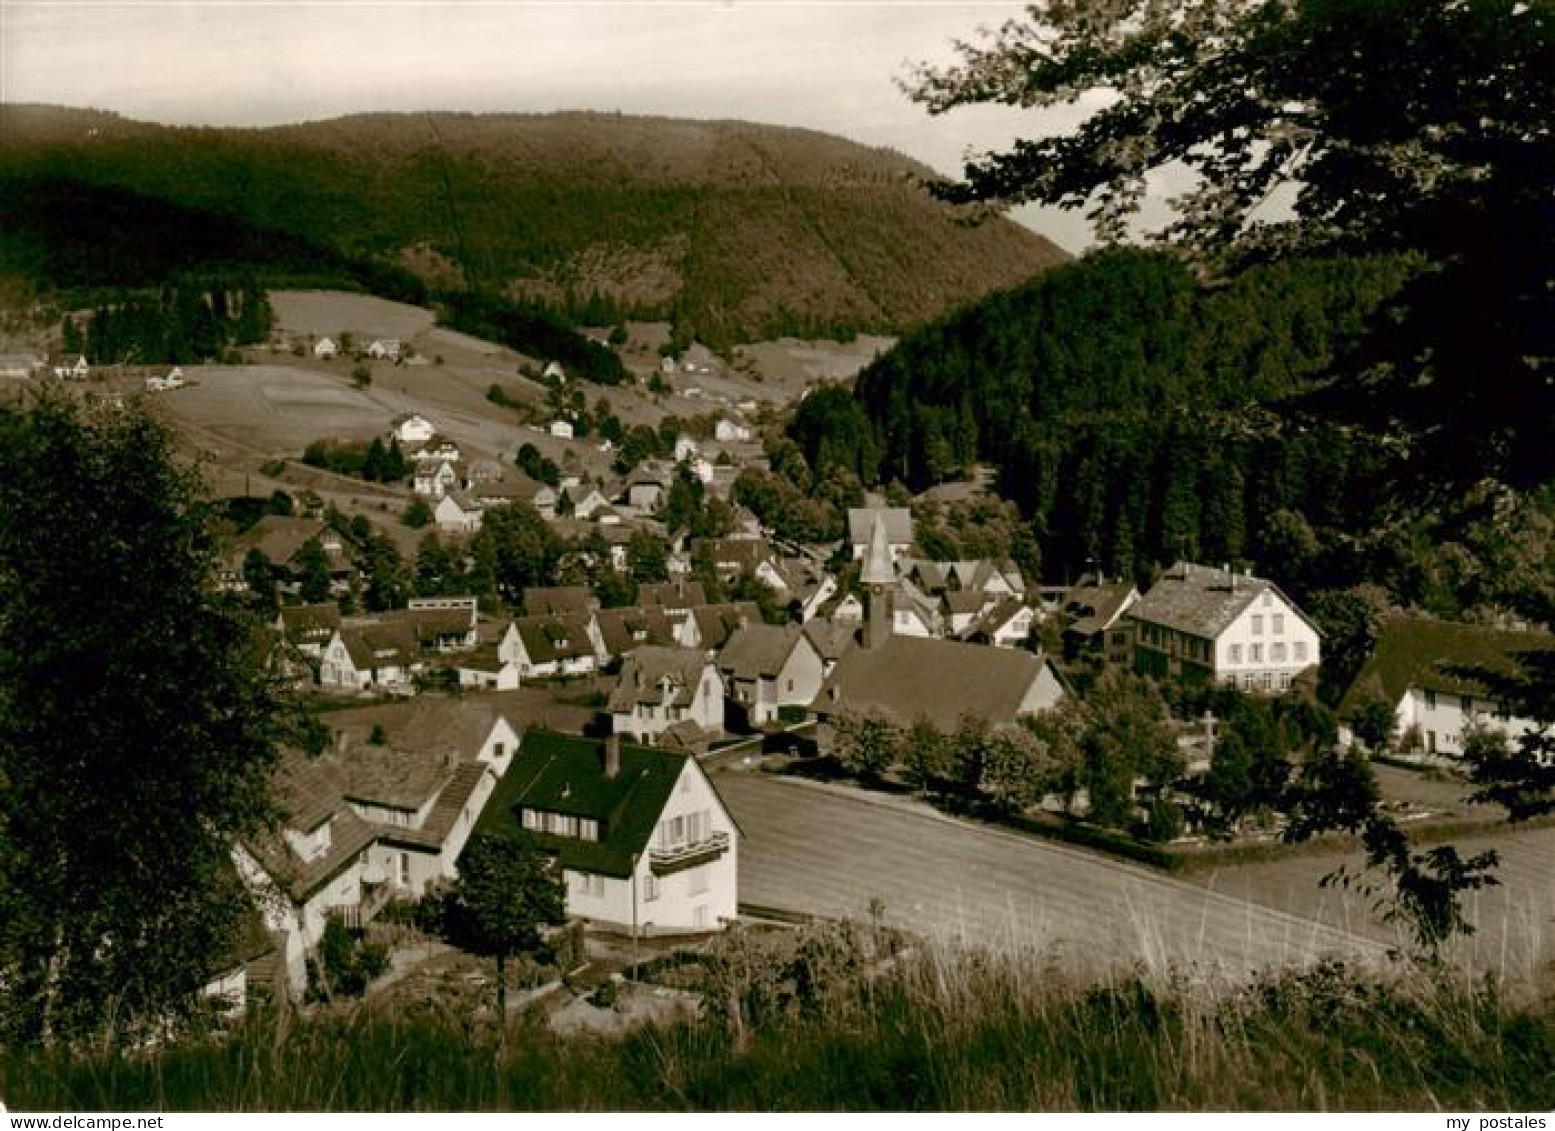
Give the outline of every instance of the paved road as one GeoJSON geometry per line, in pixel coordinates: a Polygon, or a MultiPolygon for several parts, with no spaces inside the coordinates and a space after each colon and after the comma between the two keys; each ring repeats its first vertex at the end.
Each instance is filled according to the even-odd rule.
{"type": "Polygon", "coordinates": [[[943,817],[913,802],[872,800],[842,791],[751,772],[719,771],[713,779],[745,835],[740,847],[741,903],[828,916],[866,917],[871,899],[881,900],[887,921],[976,946],[1037,951],[1063,967],[1089,973],[1141,963],[1156,971],[1172,965],[1190,974],[1237,976],[1330,953],[1370,959],[1380,956],[1379,946],[1358,936],[1104,857],[943,817]]]}

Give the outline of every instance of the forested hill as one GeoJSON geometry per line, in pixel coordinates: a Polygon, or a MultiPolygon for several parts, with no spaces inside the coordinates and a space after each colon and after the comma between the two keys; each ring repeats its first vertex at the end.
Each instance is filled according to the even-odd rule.
{"type": "Polygon", "coordinates": [[[1181,262],[1165,254],[1128,250],[1093,255],[945,317],[910,335],[859,375],[852,398],[840,390],[807,398],[796,417],[793,435],[818,474],[839,463],[870,483],[898,480],[918,490],[980,460],[999,468],[1004,490],[1031,520],[1042,547],[1045,572],[1061,577],[1097,563],[1112,573],[1135,573],[1182,556],[1211,561],[1266,560],[1292,526],[1345,529],[1382,502],[1383,459],[1374,439],[1352,440],[1350,429],[1270,409],[1317,386],[1336,352],[1360,332],[1366,318],[1403,283],[1407,269],[1397,259],[1294,261],[1252,270],[1225,285],[1204,288],[1181,262]]]}
{"type": "MultiPolygon", "coordinates": [[[[296,256],[298,273],[317,272],[323,259],[406,268],[436,288],[475,288],[553,302],[575,318],[676,317],[678,334],[713,344],[838,329],[900,332],[989,291],[1021,281],[1067,257],[1047,240],[1007,220],[969,227],[917,186],[931,171],[891,151],[867,148],[823,133],[734,122],[702,122],[589,113],[535,115],[373,114],[273,129],[175,129],[90,111],[13,105],[0,107],[0,194],[111,203],[121,226],[147,211],[153,224],[173,211],[202,219],[191,240],[215,256],[232,236],[234,259],[253,260],[255,231],[296,256]]],[[[96,263],[90,247],[69,246],[73,225],[32,221],[37,209],[12,208],[0,249],[0,269],[63,285],[104,280],[74,278],[79,263],[96,263]]],[[[137,261],[116,256],[119,286],[160,281],[135,277],[137,261]]]]}

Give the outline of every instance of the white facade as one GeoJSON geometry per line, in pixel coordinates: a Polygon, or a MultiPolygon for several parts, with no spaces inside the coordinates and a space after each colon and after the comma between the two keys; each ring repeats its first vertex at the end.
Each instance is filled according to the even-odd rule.
{"type": "Polygon", "coordinates": [[[412,414],[397,423],[393,431],[394,435],[407,450],[415,450],[412,445],[421,446],[429,442],[437,432],[431,422],[419,414],[412,414]]]}
{"type": "Polygon", "coordinates": [[[1463,753],[1464,732],[1471,719],[1483,726],[1501,731],[1513,745],[1524,736],[1539,729],[1538,722],[1506,713],[1493,700],[1412,686],[1407,689],[1394,709],[1398,736],[1411,736],[1413,752],[1459,756],[1463,753]]]}
{"type": "Polygon", "coordinates": [[[1320,662],[1320,639],[1316,629],[1275,591],[1267,589],[1214,640],[1213,657],[1215,678],[1250,691],[1281,693],[1289,689],[1292,679],[1303,670],[1320,662]]]}
{"type": "Polygon", "coordinates": [[[549,425],[548,431],[551,436],[559,438],[570,439],[574,438],[574,426],[570,421],[556,420],[549,425]]]}
{"type": "Polygon", "coordinates": [[[703,668],[689,704],[680,707],[672,702],[678,695],[678,688],[669,678],[661,683],[661,696],[658,702],[650,703],[637,702],[630,713],[612,713],[613,733],[630,735],[637,741],[646,742],[673,726],[689,720],[705,731],[720,731],[724,724],[724,683],[715,666],[710,661],[703,668]]]}
{"type": "Polygon", "coordinates": [[[445,494],[439,500],[434,509],[434,522],[439,531],[452,534],[475,534],[482,528],[483,510],[477,505],[463,506],[452,494],[445,494]]]}
{"type": "Polygon", "coordinates": [[[735,919],[738,913],[738,831],[699,765],[688,757],[660,817],[648,849],[638,858],[632,877],[621,878],[571,870],[566,871],[567,914],[649,935],[719,930],[735,919]]]}
{"type": "Polygon", "coordinates": [[[332,339],[326,337],[319,340],[313,347],[313,353],[316,358],[323,359],[329,359],[335,357],[338,352],[338,347],[332,339]]]}

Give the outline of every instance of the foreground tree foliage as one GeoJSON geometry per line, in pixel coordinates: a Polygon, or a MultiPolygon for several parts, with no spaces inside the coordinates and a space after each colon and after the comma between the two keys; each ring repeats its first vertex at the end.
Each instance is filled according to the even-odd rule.
{"type": "Polygon", "coordinates": [[[561,872],[547,855],[530,841],[482,835],[475,838],[459,858],[459,877],[445,899],[445,925],[450,938],[458,945],[479,954],[495,956],[497,964],[498,1016],[506,1016],[506,959],[518,953],[539,949],[543,944],[541,928],[565,919],[565,891],[561,872]]]}
{"type": "Polygon", "coordinates": [[[108,409],[50,396],[0,411],[0,440],[14,461],[0,483],[0,986],[0,1043],[56,1042],[171,1023],[192,1009],[199,989],[222,967],[248,902],[228,856],[233,841],[261,827],[270,813],[267,790],[280,716],[272,685],[262,673],[253,627],[234,606],[213,597],[214,545],[194,474],[174,463],[169,432],[140,408],[108,409]]]}

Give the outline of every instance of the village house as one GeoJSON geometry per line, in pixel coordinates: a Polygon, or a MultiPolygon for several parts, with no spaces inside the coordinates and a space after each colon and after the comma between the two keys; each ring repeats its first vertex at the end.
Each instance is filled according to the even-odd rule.
{"type": "Polygon", "coordinates": [[[322,360],[328,360],[337,356],[339,348],[334,340],[327,336],[318,340],[314,345],[312,351],[316,358],[322,360]]]}
{"type": "Polygon", "coordinates": [[[473,596],[413,598],[409,599],[405,613],[415,629],[419,647],[426,651],[445,653],[471,651],[478,645],[478,600],[473,596]]]}
{"type": "Polygon", "coordinates": [[[546,520],[553,520],[557,517],[558,494],[555,489],[518,472],[504,470],[498,478],[470,482],[469,493],[477,503],[489,507],[519,503],[529,504],[546,520]]]}
{"type": "Polygon", "coordinates": [[[299,1000],[306,983],[305,956],[317,946],[329,917],[336,916],[351,928],[365,924],[393,899],[417,900],[435,883],[457,876],[456,863],[492,793],[520,747],[521,735],[496,707],[471,701],[427,699],[414,704],[388,705],[330,715],[334,741],[318,758],[287,751],[276,774],[276,792],[285,817],[280,831],[234,847],[233,857],[281,951],[289,987],[299,1000]]]}
{"type": "Polygon", "coordinates": [[[283,590],[295,593],[298,587],[299,556],[310,543],[317,542],[324,555],[332,594],[341,595],[347,594],[358,571],[339,532],[318,519],[286,515],[265,515],[231,542],[223,555],[219,584],[227,591],[240,591],[247,587],[244,570],[249,553],[256,550],[276,569],[277,578],[283,590]]]}
{"type": "Polygon", "coordinates": [[[452,490],[440,496],[433,509],[434,524],[439,532],[452,535],[472,535],[480,531],[484,518],[484,507],[462,491],[452,490]]]}
{"type": "Polygon", "coordinates": [[[522,685],[522,676],[517,662],[503,657],[500,641],[481,645],[469,652],[460,654],[455,669],[460,687],[500,691],[515,690],[522,685]]]}
{"type": "Polygon", "coordinates": [[[178,367],[175,367],[166,374],[161,376],[149,376],[145,378],[144,386],[147,392],[161,392],[183,387],[185,382],[182,370],[178,367]]]}
{"type": "Polygon", "coordinates": [[[342,621],[337,603],[332,602],[283,606],[278,611],[275,627],[285,643],[304,655],[320,661],[334,634],[341,628],[342,621]]]}
{"type": "Polygon", "coordinates": [[[596,928],[646,936],[718,930],[735,921],[738,913],[738,848],[741,832],[694,756],[628,744],[614,736],[603,743],[551,734],[531,734],[479,825],[481,832],[512,836],[521,830],[555,858],[566,883],[566,914],[596,928]]]}
{"type": "Polygon", "coordinates": [[[1379,628],[1375,648],[1340,702],[1341,741],[1347,745],[1353,740],[1348,723],[1363,705],[1378,700],[1393,710],[1396,745],[1403,753],[1455,757],[1463,753],[1465,730],[1472,722],[1501,731],[1513,743],[1540,727],[1538,721],[1518,714],[1492,684],[1524,674],[1528,662],[1555,657],[1555,636],[1539,632],[1518,631],[1399,615],[1388,618],[1379,628]]]}
{"type": "Polygon", "coordinates": [[[435,434],[420,447],[412,450],[412,459],[419,463],[447,462],[458,466],[463,459],[462,449],[452,440],[439,434],[435,434]]]}
{"type": "Polygon", "coordinates": [[[683,647],[702,649],[710,654],[718,653],[734,632],[747,625],[761,623],[760,610],[753,601],[694,606],[680,623],[677,630],[677,639],[683,647]]]}
{"type": "Polygon", "coordinates": [[[721,442],[749,442],[752,437],[751,429],[743,423],[727,418],[722,418],[717,421],[714,427],[714,439],[721,442]]]}
{"type": "Polygon", "coordinates": [[[667,647],[676,645],[675,626],[663,609],[651,607],[601,609],[595,616],[605,657],[619,658],[644,645],[667,647]]]}
{"type": "Polygon", "coordinates": [[[592,614],[584,615],[542,615],[517,618],[510,623],[499,643],[498,656],[501,662],[515,664],[521,680],[583,675],[596,671],[603,648],[592,614]]]}
{"type": "Polygon", "coordinates": [[[1213,680],[1232,684],[1251,692],[1284,693],[1298,674],[1320,662],[1320,634],[1317,628],[1272,582],[1230,570],[1180,562],[1171,567],[1128,613],[1134,624],[1135,670],[1159,679],[1213,680]]]}
{"type": "Polygon", "coordinates": [[[868,550],[873,526],[877,518],[884,523],[887,541],[893,563],[906,556],[912,548],[915,538],[914,525],[910,510],[904,507],[870,507],[850,508],[848,512],[849,536],[853,560],[862,560],[868,550]]]}
{"type": "Polygon", "coordinates": [[[410,690],[413,676],[421,667],[414,625],[405,620],[352,619],[345,622],[333,634],[320,659],[319,682],[322,687],[349,692],[380,691],[401,692],[410,690]]]}
{"type": "Polygon", "coordinates": [[[454,460],[440,459],[417,461],[412,482],[412,489],[415,494],[432,499],[440,499],[450,492],[458,490],[463,482],[458,463],[454,460]]]}
{"type": "Polygon", "coordinates": [[[84,355],[75,355],[73,359],[69,358],[59,358],[54,360],[51,365],[51,369],[55,378],[63,380],[86,380],[90,375],[91,367],[84,355]]]}
{"type": "Polygon", "coordinates": [[[403,345],[399,339],[389,338],[385,339],[376,339],[369,344],[366,351],[369,357],[378,360],[399,361],[403,350],[403,345]]]}
{"type": "Polygon", "coordinates": [[[436,429],[432,423],[419,413],[409,413],[396,416],[391,425],[391,434],[402,446],[406,451],[418,452],[431,441],[436,434],[436,429]]]}
{"type": "Polygon", "coordinates": [[[1087,578],[1068,592],[1062,606],[1064,654],[1067,660],[1072,663],[1087,659],[1103,669],[1127,669],[1132,666],[1134,649],[1133,622],[1127,615],[1141,598],[1137,588],[1130,582],[1119,580],[1110,583],[1100,578],[1087,578]]]}
{"type": "Polygon", "coordinates": [[[548,432],[550,436],[569,440],[574,438],[574,424],[570,421],[559,419],[551,422],[548,427],[548,432]]]}
{"type": "Polygon", "coordinates": [[[753,623],[739,629],[732,635],[718,655],[717,665],[725,684],[727,697],[741,709],[749,726],[759,728],[777,721],[783,707],[807,707],[819,691],[823,678],[824,665],[820,654],[798,624],[779,626],[753,623]]]}
{"type": "Polygon", "coordinates": [[[648,645],[634,650],[626,657],[619,681],[609,697],[607,708],[612,717],[613,733],[630,735],[638,741],[650,741],[672,728],[688,726],[705,735],[722,731],[724,722],[724,687],[716,667],[702,650],[685,648],[667,648],[648,645]]]}
{"type": "Polygon", "coordinates": [[[1006,598],[984,613],[967,629],[962,633],[962,638],[970,642],[989,644],[996,647],[1014,648],[1024,645],[1030,637],[1036,622],[1036,615],[1034,609],[1015,598],[1006,598]]]}

